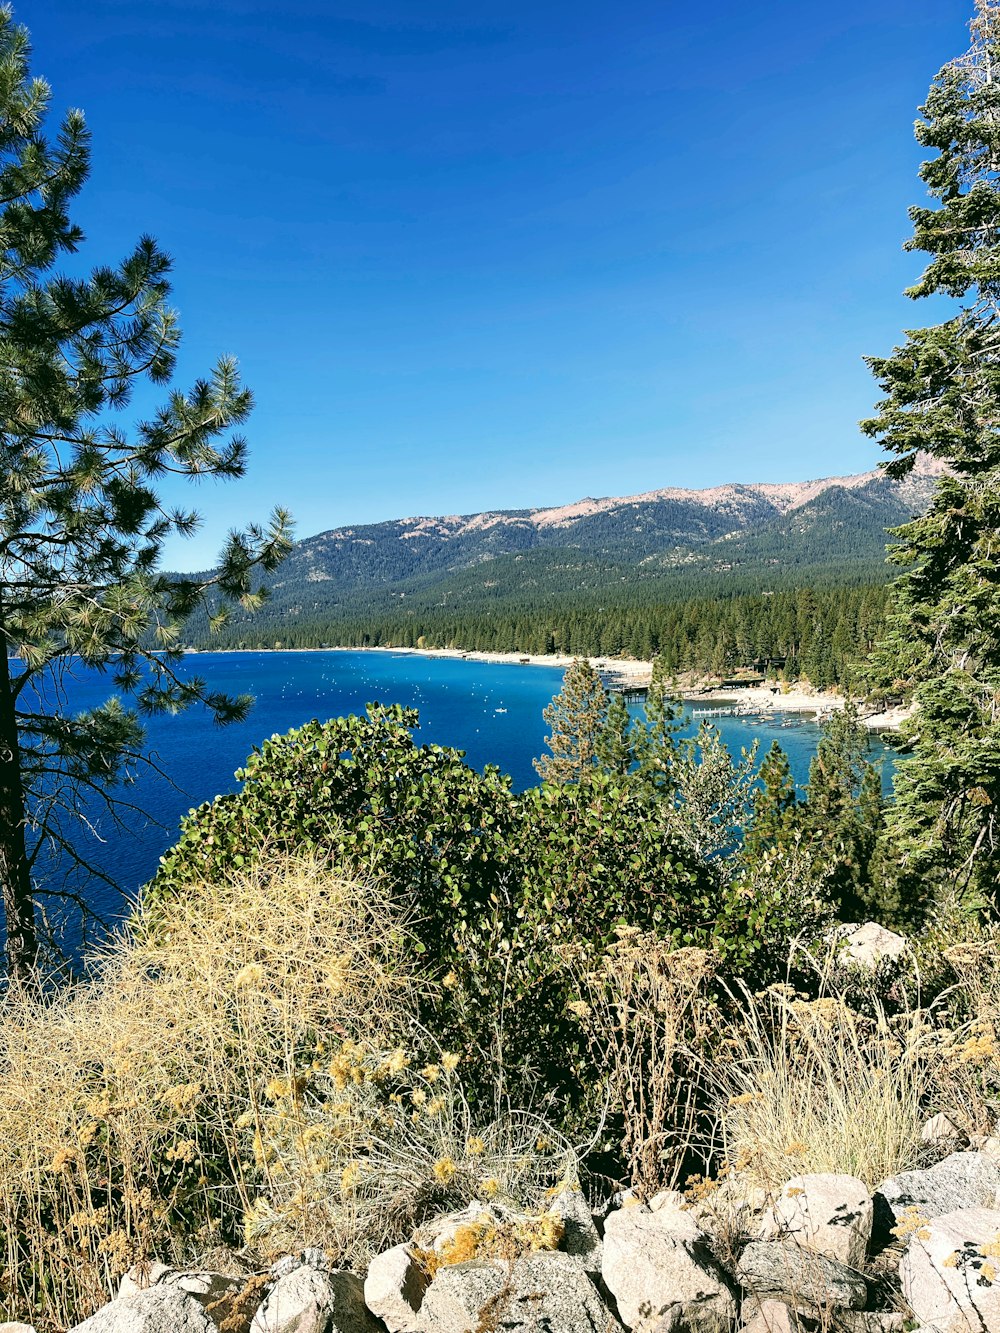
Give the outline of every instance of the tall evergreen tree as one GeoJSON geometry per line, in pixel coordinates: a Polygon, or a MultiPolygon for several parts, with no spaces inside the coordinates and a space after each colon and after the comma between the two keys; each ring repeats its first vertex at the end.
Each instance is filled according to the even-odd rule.
{"type": "Polygon", "coordinates": [[[801,818],[803,830],[810,836],[829,869],[829,888],[845,919],[865,915],[877,898],[877,889],[872,882],[872,862],[882,825],[881,779],[878,771],[867,758],[870,741],[867,731],[858,721],[856,709],[850,705],[836,712],[827,723],[810,766],[806,802],[801,818]]]}
{"type": "Polygon", "coordinates": [[[672,677],[673,671],[671,659],[661,654],[654,660],[645,708],[646,723],[643,734],[637,741],[636,754],[642,776],[656,787],[672,790],[672,767],[676,758],[679,733],[683,730],[682,709],[675,697],[675,687],[672,677]]]}
{"type": "Polygon", "coordinates": [[[636,759],[636,740],[637,730],[634,726],[622,693],[616,691],[611,693],[604,727],[598,741],[597,754],[599,765],[608,772],[623,776],[629,773],[636,759]]]}
{"type": "Polygon", "coordinates": [[[761,765],[758,776],[759,783],[752,796],[752,817],[746,832],[744,847],[749,863],[757,863],[769,850],[790,847],[800,826],[800,805],[794,780],[786,753],[775,739],[761,765]]]}
{"type": "Polygon", "coordinates": [[[43,134],[50,89],[28,73],[28,34],[0,7],[0,881],[10,970],[25,973],[37,950],[31,869],[46,838],[79,856],[72,818],[90,794],[104,799],[143,742],[139,716],[203,702],[221,723],[245,714],[249,700],[229,698],[178,672],[180,625],[211,591],[216,624],[231,600],[252,608],[260,599],[250,586],[255,567],[271,568],[288,548],[287,517],[277,510],[268,528],[231,533],[213,579],[171,579],[157,569],[165,538],[195,531],[198,515],[164,507],[153,487],[162,475],[237,477],[245,471],[246,441],[227,432],[247,418],[252,402],[232,360],[223,359],[187,392],[171,390],[162,408],[130,429],[120,420],[137,382],[170,383],[180,334],[169,300],[169,259],[148,236],[116,267],[99,267],[83,278],[64,277],[53,269],[60,257],[76,250],[84,237],[68,211],[89,172],[89,136],[80,112],[70,112],[51,139],[43,134]],[[135,708],[128,710],[116,699],[83,715],[68,715],[58,681],[75,661],[107,673],[119,693],[133,696],[135,708]]]}
{"type": "Polygon", "coordinates": [[[935,457],[945,469],[928,513],[897,530],[893,559],[909,568],[895,583],[889,630],[878,656],[881,689],[911,687],[916,710],[907,732],[914,752],[897,770],[891,828],[903,895],[924,895],[929,887],[996,902],[1000,871],[1000,381],[1000,3],[978,0],[969,53],[945,66],[935,80],[916,126],[917,141],[934,153],[919,170],[934,203],[909,210],[915,228],[906,248],[930,253],[932,259],[909,295],[955,297],[959,308],[942,323],[912,331],[890,357],[869,359],[885,396],[864,428],[893,455],[885,470],[896,479],[908,475],[920,450],[935,457]]]}
{"type": "Polygon", "coordinates": [[[556,783],[579,782],[592,775],[599,763],[607,722],[609,700],[599,675],[587,659],[577,658],[566,670],[562,690],[543,711],[543,717],[552,731],[545,741],[552,754],[533,760],[534,766],[544,782],[556,783]]]}

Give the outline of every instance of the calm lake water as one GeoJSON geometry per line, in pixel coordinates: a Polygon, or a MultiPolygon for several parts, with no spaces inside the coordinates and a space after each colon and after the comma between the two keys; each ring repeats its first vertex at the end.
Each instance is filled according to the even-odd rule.
{"type": "MultiPolygon", "coordinates": [[[[543,752],[546,730],[541,711],[562,685],[562,669],[512,664],[491,664],[404,654],[333,651],[191,654],[184,661],[183,672],[204,677],[213,689],[254,695],[257,703],[246,722],[218,729],[202,709],[150,720],[147,727],[148,746],[166,778],[143,770],[125,793],[144,813],[129,813],[126,833],[115,830],[106,816],[95,815],[95,836],[87,838],[87,852],[126,892],[133,892],[153,875],[160,855],[176,840],[179,820],[190,808],[238,786],[233,776],[256,744],[315,718],[324,719],[362,712],[368,702],[399,703],[419,709],[421,723],[417,739],[460,748],[475,768],[494,763],[511,776],[517,790],[537,780],[530,761],[543,752]]],[[[797,782],[804,783],[820,731],[812,722],[798,715],[778,713],[764,721],[729,717],[711,719],[735,754],[759,738],[761,759],[774,738],[787,752],[797,782]]],[[[110,692],[107,680],[83,671],[67,686],[71,708],[84,709],[104,700],[110,692]]],[[[123,911],[120,897],[103,885],[91,883],[86,891],[100,911],[113,916],[123,911]]],[[[886,752],[874,741],[873,757],[886,752]]]]}

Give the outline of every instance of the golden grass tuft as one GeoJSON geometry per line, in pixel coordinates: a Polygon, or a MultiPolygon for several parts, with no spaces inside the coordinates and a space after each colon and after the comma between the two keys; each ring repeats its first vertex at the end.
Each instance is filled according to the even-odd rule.
{"type": "Polygon", "coordinates": [[[285,861],[212,884],[192,884],[184,894],[136,912],[131,931],[108,946],[91,982],[50,997],[12,989],[5,998],[0,1037],[0,1304],[63,1324],[105,1301],[123,1270],[142,1258],[176,1259],[234,1235],[268,1179],[246,1148],[244,1124],[264,1114],[266,1084],[276,1079],[297,1087],[318,1043],[358,1035],[371,1044],[393,1044],[414,1013],[415,981],[402,964],[406,926],[378,887],[347,881],[316,860],[285,861]]]}
{"type": "Polygon", "coordinates": [[[726,1166],[757,1186],[775,1193],[794,1175],[827,1172],[852,1174],[872,1188],[888,1177],[918,1163],[935,1041],[923,1014],[914,1012],[891,1018],[876,1005],[873,1017],[859,1015],[834,994],[810,1001],[782,984],[756,996],[745,991],[734,997],[742,1020],[732,1028],[710,1073],[720,1125],[726,1166]]]}
{"type": "Polygon", "coordinates": [[[52,997],[12,990],[5,999],[0,1038],[0,1309],[30,1317],[40,1329],[64,1327],[107,1301],[127,1267],[151,1259],[187,1264],[227,1248],[262,1263],[277,1253],[319,1244],[337,1262],[360,1266],[373,1251],[408,1237],[427,1213],[498,1195],[526,1201],[555,1179],[573,1174],[573,1155],[540,1119],[511,1113],[487,1127],[475,1126],[462,1090],[458,1055],[439,1050],[416,1022],[422,982],[409,960],[419,957],[399,910],[377,884],[346,880],[318,859],[299,858],[249,870],[138,909],[128,931],[107,948],[90,982],[52,997]]]}
{"type": "Polygon", "coordinates": [[[704,1050],[719,1018],[710,994],[717,961],[708,950],[679,947],[633,927],[621,926],[616,940],[595,960],[587,951],[565,955],[579,997],[567,1006],[584,1028],[594,1066],[605,1071],[609,1108],[621,1118],[622,1152],[630,1173],[631,1185],[643,1198],[677,1184],[696,1131],[704,1050]]]}

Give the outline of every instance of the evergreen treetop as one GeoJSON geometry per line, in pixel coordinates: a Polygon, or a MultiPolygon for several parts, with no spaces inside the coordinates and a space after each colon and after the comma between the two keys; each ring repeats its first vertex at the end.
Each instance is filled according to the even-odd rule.
{"type": "Polygon", "coordinates": [[[246,441],[235,429],[246,420],[253,402],[232,358],[223,358],[188,390],[169,389],[161,409],[129,426],[122,418],[143,380],[167,389],[174,371],[181,331],[170,303],[170,259],[148,235],[116,266],[98,266],[82,277],[69,277],[54,266],[84,240],[68,209],[89,174],[89,137],[81,112],[70,111],[51,137],[44,132],[50,89],[28,73],[29,38],[6,6],[0,9],[0,648],[0,887],[6,922],[8,960],[15,971],[26,971],[36,953],[32,868],[46,838],[79,858],[77,815],[90,794],[106,800],[124,765],[139,757],[142,736],[139,715],[204,703],[220,723],[245,715],[250,700],[229,698],[179,670],[182,621],[214,590],[216,624],[224,621],[228,602],[254,608],[262,596],[250,586],[255,568],[273,568],[289,547],[288,515],[277,509],[268,525],[230,534],[211,578],[171,578],[158,569],[165,539],[192,534],[200,522],[196,512],[164,506],[155,487],[163,476],[237,478],[246,468],[246,441]],[[136,706],[127,711],[117,699],[84,715],[68,716],[58,686],[59,674],[80,663],[103,672],[136,706]]]}
{"type": "Polygon", "coordinates": [[[875,416],[862,424],[893,457],[884,467],[895,478],[907,474],[920,451],[937,458],[945,471],[927,513],[896,530],[892,559],[908,567],[894,586],[888,634],[875,663],[882,691],[901,685],[912,689],[916,711],[907,731],[914,756],[899,766],[890,818],[902,897],[944,891],[992,899],[1000,873],[1000,717],[1000,428],[1000,3],[978,0],[969,53],[945,66],[934,82],[916,127],[917,140],[933,153],[919,170],[933,202],[910,209],[914,230],[907,247],[932,256],[922,276],[908,293],[915,298],[941,294],[960,303],[944,322],[911,332],[889,357],[869,359],[884,394],[875,416]]]}

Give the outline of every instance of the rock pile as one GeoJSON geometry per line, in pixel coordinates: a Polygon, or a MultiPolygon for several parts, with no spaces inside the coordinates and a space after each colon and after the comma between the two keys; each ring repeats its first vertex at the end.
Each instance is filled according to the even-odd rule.
{"type": "MultiPolygon", "coordinates": [[[[849,1174],[797,1175],[765,1207],[759,1198],[736,1211],[741,1239],[721,1236],[711,1209],[670,1190],[645,1202],[626,1196],[602,1220],[594,1217],[581,1194],[564,1190],[545,1213],[531,1217],[498,1204],[472,1204],[466,1211],[439,1219],[373,1260],[365,1277],[331,1267],[320,1249],[284,1258],[265,1275],[245,1280],[204,1272],[181,1273],[157,1263],[125,1275],[117,1298],[70,1333],[515,1333],[811,1333],[893,1333],[919,1326],[919,1333],[1000,1333],[1000,1165],[983,1150],[953,1152],[934,1165],[885,1180],[873,1194],[849,1174]]],[[[953,1139],[936,1125],[926,1140],[948,1147],[953,1139]]],[[[0,1333],[34,1333],[27,1325],[2,1324],[0,1333]]]]}

